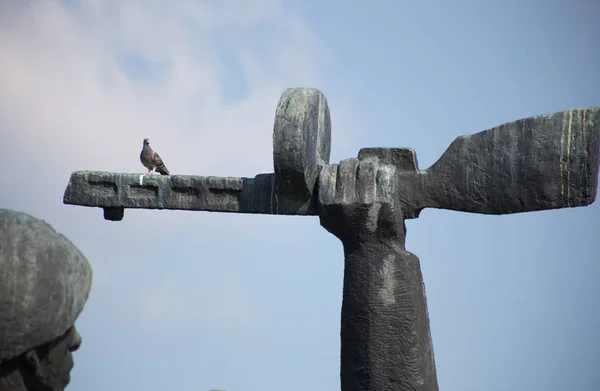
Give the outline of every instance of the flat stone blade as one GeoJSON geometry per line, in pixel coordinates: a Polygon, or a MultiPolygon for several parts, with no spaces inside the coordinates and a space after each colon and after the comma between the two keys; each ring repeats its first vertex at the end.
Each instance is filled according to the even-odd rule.
{"type": "Polygon", "coordinates": [[[453,142],[437,162],[411,179],[416,181],[411,192],[418,208],[428,207],[484,214],[504,214],[584,206],[595,202],[598,181],[600,134],[600,107],[570,110],[527,118],[505,124],[476,134],[459,137],[453,142]]]}

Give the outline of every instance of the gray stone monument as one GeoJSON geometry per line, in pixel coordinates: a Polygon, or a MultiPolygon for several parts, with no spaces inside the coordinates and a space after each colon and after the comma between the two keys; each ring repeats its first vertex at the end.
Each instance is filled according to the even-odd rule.
{"type": "Polygon", "coordinates": [[[424,286],[418,258],[405,249],[405,219],[417,218],[421,210],[428,207],[484,214],[505,214],[590,205],[595,200],[598,180],[600,129],[600,108],[571,110],[518,120],[473,135],[458,137],[435,164],[426,169],[419,169],[415,150],[408,148],[366,148],[359,151],[357,158],[347,159],[337,164],[329,164],[331,132],[330,114],[326,99],[319,90],[298,88],[285,90],[276,109],[274,132],[274,174],[259,174],[254,178],[231,178],[176,175],[149,178],[134,174],[82,171],[73,173],[64,195],[64,204],[103,208],[105,219],[118,221],[123,218],[125,208],[168,209],[289,215],[318,215],[322,226],[342,241],[345,260],[341,321],[341,387],[342,391],[438,390],[424,286]]]}
{"type": "Polygon", "coordinates": [[[92,278],[92,269],[83,254],[66,238],[58,233],[48,224],[27,214],[0,208],[0,391],[61,391],[68,385],[73,364],[72,352],[79,348],[81,338],[74,325],[90,293],[92,278]]]}

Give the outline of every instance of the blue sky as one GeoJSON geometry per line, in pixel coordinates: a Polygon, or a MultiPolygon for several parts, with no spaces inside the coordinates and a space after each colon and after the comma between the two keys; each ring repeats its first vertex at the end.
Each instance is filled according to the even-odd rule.
{"type": "MultiPolygon", "coordinates": [[[[84,343],[76,355],[71,390],[282,390],[339,390],[339,335],[343,261],[341,243],[319,226],[317,217],[254,216],[166,211],[127,211],[121,223],[103,221],[101,210],[62,205],[62,195],[71,172],[84,169],[142,173],[138,157],[143,137],[149,137],[173,174],[251,176],[272,170],[272,130],[274,113],[280,94],[288,87],[317,87],[328,97],[332,118],[332,162],[357,155],[359,148],[373,146],[408,146],[416,149],[421,168],[429,167],[458,135],[473,133],[530,115],[599,105],[600,4],[591,0],[475,2],[413,1],[329,2],[268,0],[180,1],[6,1],[0,7],[0,165],[4,167],[0,206],[25,211],[44,219],[75,242],[89,258],[95,273],[91,296],[77,324],[84,343]]],[[[600,204],[587,207],[501,216],[490,216],[426,209],[418,219],[408,221],[407,248],[420,258],[426,286],[439,385],[443,391],[600,390],[600,254],[600,204]]]]}

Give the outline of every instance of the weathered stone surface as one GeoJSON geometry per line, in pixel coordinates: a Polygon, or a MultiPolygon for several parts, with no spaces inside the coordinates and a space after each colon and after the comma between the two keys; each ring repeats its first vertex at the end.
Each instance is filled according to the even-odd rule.
{"type": "Polygon", "coordinates": [[[287,215],[316,215],[315,205],[306,206],[304,202],[284,196],[276,196],[274,174],[259,174],[255,178],[217,177],[207,177],[183,175],[155,176],[143,176],[140,185],[140,174],[121,174],[106,172],[79,171],[72,174],[63,198],[64,204],[101,207],[109,209],[108,213],[118,215],[118,208],[168,209],[242,213],[276,214],[287,215]]]}
{"type": "Polygon", "coordinates": [[[62,335],[17,357],[0,364],[0,391],[63,391],[70,382],[70,373],[74,364],[73,353],[80,348],[81,338],[74,325],[62,335]]]}
{"type": "MultiPolygon", "coordinates": [[[[376,156],[396,166],[400,180],[397,190],[405,218],[417,218],[422,209],[428,207],[487,214],[501,214],[589,205],[594,201],[597,194],[600,133],[600,107],[554,113],[520,120],[475,134],[457,138],[437,162],[425,170],[418,170],[416,152],[409,148],[363,148],[358,157],[376,156]]],[[[175,175],[167,177],[145,177],[141,186],[140,175],[82,171],[73,173],[64,195],[65,204],[110,208],[106,216],[122,216],[119,208],[176,209],[244,213],[295,215],[315,215],[317,209],[311,189],[314,176],[329,159],[330,122],[326,103],[315,104],[322,95],[317,89],[303,95],[294,89],[281,98],[279,112],[307,113],[299,109],[292,111],[289,103],[309,99],[312,117],[317,118],[324,112],[321,119],[288,126],[276,126],[274,159],[276,174],[261,174],[253,178],[224,178],[175,175]],[[299,190],[296,195],[292,194],[293,189],[299,190]],[[286,161],[286,150],[290,156],[286,161]]],[[[278,121],[285,123],[283,114],[278,121]]]]}
{"type": "Polygon", "coordinates": [[[345,159],[338,165],[328,165],[323,168],[319,181],[319,213],[321,225],[342,241],[345,256],[341,332],[341,375],[342,391],[409,390],[436,391],[438,388],[425,291],[418,258],[404,249],[405,230],[402,206],[397,197],[398,173],[400,169],[389,163],[406,161],[393,157],[404,156],[406,151],[382,149],[361,154],[362,159],[345,159]]]}
{"type": "Polygon", "coordinates": [[[277,110],[274,140],[275,174],[264,174],[253,178],[227,178],[177,177],[144,179],[144,186],[136,185],[140,175],[79,172],[73,174],[65,194],[64,203],[109,208],[104,215],[118,220],[120,208],[181,209],[247,213],[319,215],[322,226],[341,240],[344,246],[345,262],[342,320],[341,382],[343,391],[418,390],[438,390],[424,286],[417,257],[405,250],[405,219],[418,217],[421,210],[427,207],[488,214],[500,214],[589,205],[596,199],[598,180],[600,125],[600,108],[572,110],[523,119],[472,135],[457,138],[435,164],[424,170],[419,170],[415,151],[409,148],[365,148],[360,151],[357,159],[349,159],[329,166],[330,121],[328,108],[321,93],[316,90],[295,89],[284,92],[277,110]]]}
{"type": "Polygon", "coordinates": [[[358,154],[358,159],[362,160],[371,157],[376,157],[382,161],[395,166],[399,171],[406,171],[413,172],[418,171],[418,162],[415,149],[410,148],[362,148],[358,154]]]}
{"type": "Polygon", "coordinates": [[[66,238],[57,232],[48,224],[27,214],[4,209],[0,209],[0,364],[32,349],[58,338],[71,328],[82,310],[90,292],[92,279],[92,269],[83,254],[66,238]]]}
{"type": "Polygon", "coordinates": [[[301,88],[287,89],[281,97],[276,110],[273,140],[273,150],[274,166],[277,195],[284,196],[301,204],[300,211],[308,209],[310,204],[320,170],[322,166],[329,163],[331,143],[331,126],[330,113],[325,96],[318,89],[301,88]]]}
{"type": "Polygon", "coordinates": [[[418,170],[416,153],[408,148],[368,148],[360,150],[358,159],[347,159],[336,165],[323,166],[319,182],[319,213],[322,226],[341,240],[344,247],[345,261],[341,336],[342,340],[341,373],[343,390],[369,391],[389,389],[438,390],[424,286],[417,257],[405,250],[405,232],[404,219],[417,217],[423,206],[482,213],[498,214],[589,205],[595,200],[598,176],[600,128],[600,109],[587,109],[550,114],[517,121],[470,136],[459,137],[433,166],[425,170],[418,170]]]}
{"type": "Polygon", "coordinates": [[[600,108],[588,108],[548,114],[519,120],[479,133],[457,138],[437,162],[418,176],[417,180],[424,181],[414,195],[426,207],[487,214],[503,214],[571,207],[585,206],[594,202],[597,192],[600,142],[600,108]]]}
{"type": "Polygon", "coordinates": [[[321,167],[329,162],[331,142],[331,128],[330,113],[325,96],[318,89],[296,88],[286,90],[282,95],[276,110],[273,141],[274,174],[261,174],[253,178],[225,178],[178,175],[147,177],[140,178],[140,174],[122,174],[103,172],[80,171],[72,174],[63,198],[64,204],[103,207],[105,220],[122,220],[124,208],[199,210],[206,211],[292,215],[316,215],[316,203],[313,194],[321,167]]]}
{"type": "Polygon", "coordinates": [[[78,349],[81,343],[81,337],[73,324],[82,310],[90,291],[92,275],[90,265],[82,254],[68,239],[57,233],[46,223],[24,213],[0,209],[0,391],[32,391],[45,390],[62,391],[69,383],[73,360],[72,353],[78,349]]]}
{"type": "Polygon", "coordinates": [[[404,219],[410,219],[417,218],[421,210],[417,206],[421,200],[419,197],[423,194],[423,191],[419,192],[415,192],[416,186],[415,174],[419,172],[416,152],[411,148],[364,148],[359,151],[358,159],[363,160],[369,158],[376,158],[383,163],[391,165],[396,168],[399,180],[395,187],[398,201],[402,209],[404,219]]]}

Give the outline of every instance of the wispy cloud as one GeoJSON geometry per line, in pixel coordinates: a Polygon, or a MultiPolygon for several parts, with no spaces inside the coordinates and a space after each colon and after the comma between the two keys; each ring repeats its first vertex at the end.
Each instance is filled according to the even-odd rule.
{"type": "MultiPolygon", "coordinates": [[[[84,169],[123,172],[144,172],[138,158],[143,137],[149,137],[173,173],[208,175],[252,176],[261,172],[272,172],[272,130],[275,107],[284,88],[299,86],[319,86],[320,68],[327,57],[310,30],[293,10],[287,9],[280,0],[199,2],[188,0],[174,2],[106,0],[102,1],[6,0],[0,6],[0,164],[5,169],[0,194],[3,206],[24,210],[47,220],[81,247],[90,259],[96,271],[95,289],[110,282],[122,269],[119,262],[151,255],[152,249],[131,250],[146,242],[164,241],[191,227],[211,227],[215,215],[204,214],[200,224],[197,216],[189,213],[163,212],[127,212],[124,222],[113,224],[103,221],[99,210],[62,206],[62,195],[71,172],[84,169]],[[241,90],[222,88],[231,77],[238,78],[241,90]]],[[[157,317],[158,303],[183,303],[181,297],[196,298],[205,293],[184,296],[173,281],[166,280],[152,289],[141,283],[133,301],[147,317],[157,317]]],[[[212,310],[223,319],[231,319],[225,309],[237,314],[247,312],[249,296],[239,291],[239,278],[232,272],[220,284],[231,288],[212,298],[222,301],[212,310]]],[[[227,228],[230,233],[244,226],[246,219],[239,217],[234,226],[227,228]]],[[[253,219],[251,225],[259,224],[261,219],[253,219]]]]}

